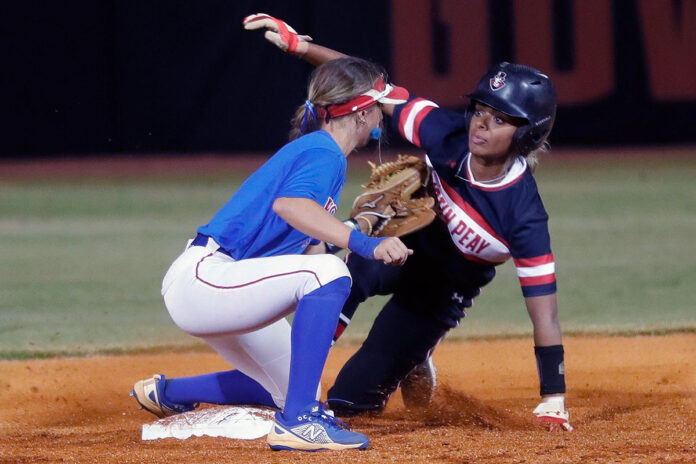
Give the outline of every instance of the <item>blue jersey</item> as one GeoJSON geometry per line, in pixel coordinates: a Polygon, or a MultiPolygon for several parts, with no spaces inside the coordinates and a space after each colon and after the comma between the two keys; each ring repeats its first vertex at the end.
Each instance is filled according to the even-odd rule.
{"type": "Polygon", "coordinates": [[[440,108],[433,102],[412,96],[408,102],[395,107],[392,123],[405,139],[427,151],[427,161],[432,168],[431,188],[438,205],[440,220],[413,239],[411,245],[426,248],[428,252],[437,256],[439,266],[445,269],[442,279],[458,279],[459,288],[465,287],[462,292],[467,298],[475,297],[479,287],[491,280],[495,274],[494,267],[512,258],[516,267],[523,295],[527,297],[556,293],[555,267],[548,230],[548,216],[541,201],[534,178],[524,158],[517,157],[505,177],[494,184],[477,182],[471,173],[466,118],[462,113],[440,108]],[[433,242],[447,242],[445,246],[433,242]]]}
{"type": "Polygon", "coordinates": [[[318,241],[295,229],[273,211],[272,207],[274,200],[281,197],[304,198],[314,200],[332,214],[336,211],[341,190],[345,180],[347,162],[343,152],[330,135],[324,131],[316,131],[288,143],[247,179],[227,202],[206,225],[199,227],[198,232],[213,238],[229,255],[238,260],[249,258],[303,253],[307,246],[318,241]]]}

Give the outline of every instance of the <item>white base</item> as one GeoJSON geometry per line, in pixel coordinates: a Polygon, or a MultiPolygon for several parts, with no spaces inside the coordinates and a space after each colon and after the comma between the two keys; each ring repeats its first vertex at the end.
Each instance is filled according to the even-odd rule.
{"type": "Polygon", "coordinates": [[[243,406],[218,406],[174,415],[143,426],[141,440],[152,440],[166,438],[186,439],[192,436],[202,436],[221,437],[250,440],[260,438],[268,434],[273,423],[275,411],[271,409],[243,406]]]}

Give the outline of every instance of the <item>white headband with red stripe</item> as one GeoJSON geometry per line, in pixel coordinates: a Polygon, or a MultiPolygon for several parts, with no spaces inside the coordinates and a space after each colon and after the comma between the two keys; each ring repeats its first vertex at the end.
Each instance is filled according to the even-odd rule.
{"type": "Polygon", "coordinates": [[[386,83],[383,76],[380,76],[373,87],[366,92],[342,104],[329,105],[325,108],[318,108],[320,113],[320,117],[326,120],[326,111],[329,117],[334,118],[357,112],[368,108],[377,103],[388,104],[400,104],[406,102],[409,95],[407,89],[386,83]]]}

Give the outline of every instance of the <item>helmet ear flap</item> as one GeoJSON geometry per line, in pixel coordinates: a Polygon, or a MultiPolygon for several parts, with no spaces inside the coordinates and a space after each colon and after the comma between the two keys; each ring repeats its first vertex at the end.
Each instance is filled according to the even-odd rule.
{"type": "Polygon", "coordinates": [[[525,123],[516,130],[513,136],[513,142],[517,149],[518,155],[525,156],[532,150],[532,146],[530,146],[531,137],[531,127],[529,123],[525,123]]]}
{"type": "Polygon", "coordinates": [[[513,136],[513,140],[517,147],[520,155],[526,156],[538,147],[542,146],[550,130],[550,128],[546,126],[535,128],[532,127],[531,123],[527,123],[518,128],[513,136]]]}

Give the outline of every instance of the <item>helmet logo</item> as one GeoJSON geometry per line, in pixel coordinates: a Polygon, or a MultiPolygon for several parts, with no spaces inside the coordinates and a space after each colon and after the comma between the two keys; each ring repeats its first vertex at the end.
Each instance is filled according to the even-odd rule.
{"type": "Polygon", "coordinates": [[[490,86],[491,90],[495,91],[499,90],[505,86],[506,84],[505,79],[506,81],[506,73],[501,71],[499,71],[494,77],[490,79],[490,86]]]}

